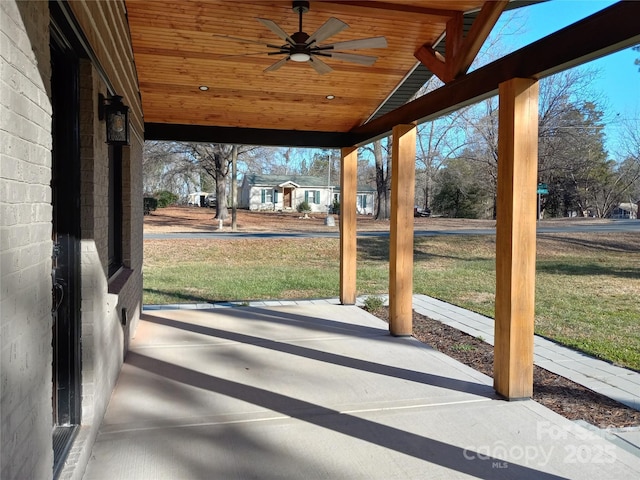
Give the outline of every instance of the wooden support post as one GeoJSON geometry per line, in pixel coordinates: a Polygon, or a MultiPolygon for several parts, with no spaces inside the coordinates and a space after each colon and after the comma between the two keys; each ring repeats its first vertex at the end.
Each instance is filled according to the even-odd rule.
{"type": "Polygon", "coordinates": [[[391,335],[400,336],[412,335],[413,256],[414,212],[416,133],[416,125],[398,125],[393,128],[392,135],[393,142],[392,147],[391,202],[389,295],[389,327],[391,335]]]}
{"type": "Polygon", "coordinates": [[[496,264],[495,340],[494,355],[494,387],[498,393],[509,399],[531,398],[533,391],[533,359],[536,243],[536,202],[538,151],[538,85],[536,80],[516,78],[499,84],[499,117],[496,264]]]}
{"type": "Polygon", "coordinates": [[[356,225],[357,170],[357,147],[343,148],[341,152],[340,205],[339,225],[340,229],[340,303],[346,305],[352,305],[356,303],[356,256],[357,252],[356,225]]]}

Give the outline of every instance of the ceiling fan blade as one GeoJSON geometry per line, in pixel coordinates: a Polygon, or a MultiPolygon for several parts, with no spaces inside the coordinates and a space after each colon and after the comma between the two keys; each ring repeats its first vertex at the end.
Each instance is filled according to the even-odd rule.
{"type": "Polygon", "coordinates": [[[317,58],[312,56],[308,61],[307,63],[309,63],[314,69],[318,74],[322,75],[328,73],[329,73],[334,70],[328,65],[324,62],[317,58]]]}
{"type": "Polygon", "coordinates": [[[291,37],[280,27],[273,21],[268,19],[258,18],[256,19],[279,37],[287,42],[292,45],[295,45],[295,43],[291,37]]]}
{"type": "Polygon", "coordinates": [[[288,54],[288,52],[267,52],[264,51],[260,52],[249,52],[240,54],[236,54],[222,55],[215,57],[209,57],[216,60],[221,59],[225,59],[243,57],[247,57],[259,55],[263,56],[265,55],[280,54],[280,53],[284,54],[288,54]]]}
{"type": "Polygon", "coordinates": [[[254,44],[266,46],[270,48],[276,48],[280,50],[281,46],[248,39],[241,38],[228,35],[213,34],[212,36],[224,39],[232,40],[233,41],[254,44]]]}
{"type": "Polygon", "coordinates": [[[284,58],[266,68],[263,72],[270,72],[275,71],[282,67],[289,59],[288,55],[287,57],[284,58]]]}
{"type": "Polygon", "coordinates": [[[310,36],[307,40],[306,45],[310,45],[314,42],[318,43],[336,34],[349,27],[346,23],[334,17],[331,17],[310,36]]]}
{"type": "Polygon", "coordinates": [[[378,57],[372,56],[363,55],[346,53],[336,52],[322,52],[334,59],[369,66],[373,65],[376,61],[378,57]]]}
{"type": "Polygon", "coordinates": [[[352,50],[372,48],[387,48],[387,43],[386,39],[383,35],[378,37],[373,37],[333,43],[333,44],[320,46],[320,49],[347,50],[352,50]]]}

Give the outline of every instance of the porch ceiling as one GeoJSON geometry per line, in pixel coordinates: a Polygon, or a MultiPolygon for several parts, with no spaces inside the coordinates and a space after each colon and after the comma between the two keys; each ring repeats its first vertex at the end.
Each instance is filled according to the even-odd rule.
{"type": "Polygon", "coordinates": [[[264,69],[282,57],[263,54],[269,50],[257,44],[246,43],[223,37],[228,36],[279,45],[285,43],[255,18],[260,17],[273,20],[289,34],[298,31],[298,18],[291,1],[165,0],[127,0],[126,4],[144,114],[145,124],[324,132],[331,134],[345,133],[365,123],[397,89],[418,63],[414,54],[422,45],[435,45],[445,32],[448,21],[457,15],[479,10],[485,2],[480,0],[311,1],[309,12],[303,16],[303,30],[311,34],[330,17],[337,17],[351,27],[325,40],[323,44],[383,35],[388,41],[388,48],[361,50],[353,53],[378,56],[378,61],[371,67],[326,58],[333,71],[321,76],[308,64],[290,61],[277,71],[264,73],[264,69]],[[198,90],[201,85],[210,87],[207,91],[198,90]]]}

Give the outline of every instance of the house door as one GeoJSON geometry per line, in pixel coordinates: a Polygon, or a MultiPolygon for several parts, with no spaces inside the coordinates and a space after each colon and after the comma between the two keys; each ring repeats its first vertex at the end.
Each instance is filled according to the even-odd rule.
{"type": "Polygon", "coordinates": [[[286,208],[292,208],[292,189],[290,188],[284,188],[283,191],[283,207],[286,208]]]}
{"type": "Polygon", "coordinates": [[[53,445],[54,451],[54,479],[60,471],[80,421],[80,327],[79,262],[80,215],[79,120],[78,58],[69,45],[56,22],[52,19],[51,38],[51,52],[52,72],[51,83],[53,118],[52,126],[53,138],[52,161],[52,239],[53,243],[52,262],[52,347],[53,351],[52,370],[53,445]]]}

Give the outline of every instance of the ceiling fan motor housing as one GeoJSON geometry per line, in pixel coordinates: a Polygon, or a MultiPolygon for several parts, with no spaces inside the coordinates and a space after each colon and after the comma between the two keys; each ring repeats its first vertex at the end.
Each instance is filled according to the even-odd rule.
{"type": "Polygon", "coordinates": [[[293,6],[292,8],[294,12],[302,14],[303,13],[307,13],[309,10],[309,1],[293,1],[293,6]]]}
{"type": "Polygon", "coordinates": [[[301,31],[299,31],[292,34],[291,37],[297,46],[306,46],[306,43],[309,37],[308,33],[301,31]]]}

